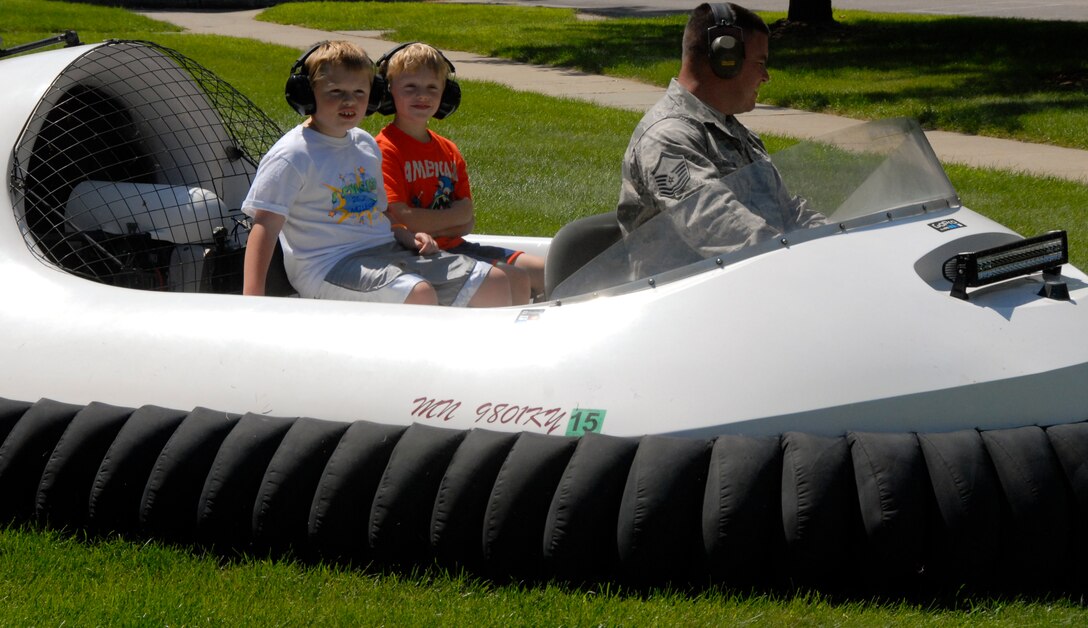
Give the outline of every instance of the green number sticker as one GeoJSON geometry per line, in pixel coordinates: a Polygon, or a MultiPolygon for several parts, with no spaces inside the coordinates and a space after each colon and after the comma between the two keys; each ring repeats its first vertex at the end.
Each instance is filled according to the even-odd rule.
{"type": "Polygon", "coordinates": [[[606,411],[599,409],[591,409],[575,408],[571,413],[566,432],[566,436],[580,436],[590,432],[599,433],[602,429],[606,411]]]}

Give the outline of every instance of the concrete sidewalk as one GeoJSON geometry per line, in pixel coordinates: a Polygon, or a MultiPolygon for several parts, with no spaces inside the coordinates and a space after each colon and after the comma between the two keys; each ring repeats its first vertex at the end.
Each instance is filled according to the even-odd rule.
{"type": "MultiPolygon", "coordinates": [[[[457,51],[443,51],[457,67],[457,76],[462,79],[494,82],[519,90],[583,100],[606,106],[645,112],[665,91],[661,88],[634,81],[588,74],[574,70],[524,64],[457,51]]],[[[942,162],[1019,172],[1040,176],[1052,176],[1088,184],[1088,151],[932,130],[927,136],[942,162]]],[[[304,50],[315,42],[326,39],[347,39],[359,44],[375,59],[398,43],[380,39],[382,33],[375,31],[326,31],[262,22],[254,19],[259,10],[224,12],[181,12],[147,11],[141,13],[151,18],[175,24],[193,33],[240,36],[304,50]]],[[[747,126],[757,132],[803,138],[814,138],[859,122],[853,119],[762,105],[740,117],[747,126]]],[[[290,68],[283,68],[285,78],[290,68]]]]}

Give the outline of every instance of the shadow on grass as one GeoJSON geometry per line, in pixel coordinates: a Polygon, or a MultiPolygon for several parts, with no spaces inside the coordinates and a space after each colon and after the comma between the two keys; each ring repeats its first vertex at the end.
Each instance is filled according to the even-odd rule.
{"type": "MultiPolygon", "coordinates": [[[[768,104],[849,114],[852,107],[861,112],[881,108],[918,118],[926,126],[975,133],[988,130],[1014,135],[1023,129],[1025,119],[1039,114],[1088,117],[1088,57],[1083,47],[1088,38],[1088,23],[953,17],[870,17],[862,13],[848,13],[842,22],[832,27],[810,27],[782,22],[775,23],[771,54],[772,71],[806,78],[803,84],[773,83],[761,95],[768,104]]],[[[566,66],[597,74],[614,67],[678,67],[685,15],[654,20],[624,19],[581,23],[565,27],[561,36],[527,36],[491,52],[529,63],[566,66]]],[[[1075,145],[1088,145],[1088,136],[1068,139],[1075,145]]],[[[1064,136],[1061,122],[1053,135],[1064,136]]],[[[1088,128],[1088,122],[1067,125],[1088,128]]]]}
{"type": "Polygon", "coordinates": [[[950,17],[927,20],[853,19],[834,28],[796,28],[777,24],[773,45],[774,64],[786,67],[827,71],[848,68],[858,68],[921,76],[948,71],[974,70],[989,77],[993,88],[1030,91],[1060,87],[1058,76],[1080,74],[1082,86],[1088,72],[1088,56],[1083,53],[1083,42],[1088,36],[1088,23],[950,17]]]}
{"type": "Polygon", "coordinates": [[[673,62],[679,65],[681,39],[686,17],[662,20],[620,19],[601,22],[589,22],[566,25],[561,34],[554,37],[526,37],[522,43],[496,48],[492,54],[528,63],[568,66],[591,73],[603,73],[607,67],[622,64],[647,66],[662,62],[673,62]]]}
{"type": "Polygon", "coordinates": [[[893,79],[905,87],[888,90],[873,82],[871,89],[851,87],[849,94],[837,93],[842,89],[829,82],[827,89],[814,94],[793,94],[779,99],[782,106],[801,106],[801,99],[823,101],[826,107],[836,100],[848,99],[859,107],[915,102],[928,104],[914,113],[925,125],[974,132],[993,128],[1012,134],[1022,129],[1025,117],[1052,112],[1088,116],[1088,56],[1083,53],[1083,43],[1088,37],[1088,24],[1073,22],[1052,22],[979,18],[935,18],[927,20],[855,19],[832,28],[799,28],[779,24],[772,47],[773,65],[793,72],[832,78],[843,75],[893,79]]]}

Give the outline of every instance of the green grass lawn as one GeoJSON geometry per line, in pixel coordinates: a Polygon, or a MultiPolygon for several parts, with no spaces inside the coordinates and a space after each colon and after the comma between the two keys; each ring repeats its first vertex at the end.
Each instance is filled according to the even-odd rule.
{"type": "Polygon", "coordinates": [[[407,573],[371,573],[325,565],[306,565],[286,560],[248,559],[225,560],[151,542],[142,544],[113,539],[90,542],[55,532],[20,528],[0,529],[0,626],[72,625],[340,626],[793,626],[966,626],[1084,625],[1088,615],[1075,599],[994,599],[955,594],[943,600],[845,599],[809,592],[776,593],[741,591],[712,587],[693,592],[670,589],[627,591],[608,585],[573,587],[556,584],[495,583],[434,568],[407,573]]]}
{"type": "MultiPolygon", "coordinates": [[[[113,539],[91,540],[35,529],[1,528],[0,539],[0,626],[57,625],[380,625],[757,625],[927,626],[998,625],[1084,625],[1088,615],[1078,599],[1004,599],[957,594],[938,600],[835,599],[802,590],[773,594],[711,588],[694,592],[663,590],[636,592],[608,588],[493,583],[435,570],[383,573],[261,559],[222,560],[187,549],[113,539]]],[[[437,129],[459,142],[469,163],[480,214],[479,231],[549,235],[572,218],[613,208],[618,194],[620,157],[639,115],[563,99],[520,93],[493,84],[466,82],[464,106],[437,129]]],[[[480,51],[575,66],[592,57],[610,59],[609,72],[677,39],[678,29],[671,19],[590,23],[576,22],[569,11],[517,8],[473,31],[466,16],[478,8],[407,3],[360,5],[332,7],[328,11],[364,11],[432,30],[400,33],[390,39],[424,38],[449,48],[474,49],[473,41],[487,41],[503,49],[480,51]],[[536,23],[539,34],[531,51],[528,38],[501,35],[536,23]],[[626,60],[615,49],[625,36],[636,40],[626,60]],[[448,43],[437,39],[442,34],[466,38],[448,43]],[[598,34],[605,33],[605,44],[593,47],[598,34]]],[[[283,101],[283,80],[299,51],[240,39],[183,35],[173,28],[118,9],[40,0],[0,0],[0,34],[9,46],[77,27],[85,42],[113,38],[150,39],[187,54],[230,81],[286,127],[299,121],[283,101]]],[[[1088,268],[1088,185],[950,165],[947,170],[967,205],[1028,235],[1059,227],[1069,229],[1075,264],[1088,268]]],[[[909,82],[888,81],[889,102],[908,100],[919,91],[909,82]]],[[[802,74],[805,54],[779,47],[781,73],[789,60],[802,74]]],[[[924,76],[923,62],[902,60],[899,69],[924,76]]],[[[393,22],[360,21],[351,28],[393,28],[393,22]]],[[[832,58],[820,56],[809,61],[831,74],[832,58]]],[[[281,5],[277,11],[298,10],[316,14],[325,8],[281,5]]],[[[789,145],[788,138],[767,137],[772,150],[789,145]]],[[[862,16],[850,13],[843,23],[862,29],[862,16]]],[[[374,132],[387,120],[371,119],[365,126],[374,132]]],[[[935,101],[933,108],[944,116],[946,107],[935,101]]],[[[776,73],[776,83],[793,82],[776,73]]],[[[888,18],[906,26],[910,19],[888,18]]]]}

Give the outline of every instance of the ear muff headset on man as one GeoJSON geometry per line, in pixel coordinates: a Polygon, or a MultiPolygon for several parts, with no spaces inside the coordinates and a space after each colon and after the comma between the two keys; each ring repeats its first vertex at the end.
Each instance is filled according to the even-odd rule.
{"type": "Polygon", "coordinates": [[[745,47],[743,30],[735,25],[735,15],[731,7],[727,3],[710,4],[713,13],[714,23],[707,31],[708,52],[711,68],[715,75],[724,79],[732,78],[738,75],[742,68],[745,55],[745,47]]]}
{"type": "MultiPolygon", "coordinates": [[[[397,46],[382,56],[377,62],[377,73],[374,84],[371,102],[375,104],[375,98],[381,98],[372,111],[368,108],[368,113],[375,111],[383,115],[393,115],[396,111],[395,104],[389,86],[388,80],[386,75],[390,59],[400,51],[408,46],[419,42],[409,42],[397,46]]],[[[433,117],[440,120],[455,112],[461,101],[461,89],[457,81],[449,77],[456,72],[454,65],[442,52],[437,51],[447,65],[449,70],[439,107],[433,117]]]]}
{"type": "MultiPolygon", "coordinates": [[[[323,41],[315,44],[300,56],[293,65],[285,86],[285,97],[288,104],[301,115],[313,115],[316,110],[316,99],[305,63],[309,56],[322,46],[329,42],[323,41]]],[[[378,107],[386,89],[384,79],[376,75],[372,83],[370,96],[366,111],[367,115],[373,113],[378,107]]]]}

